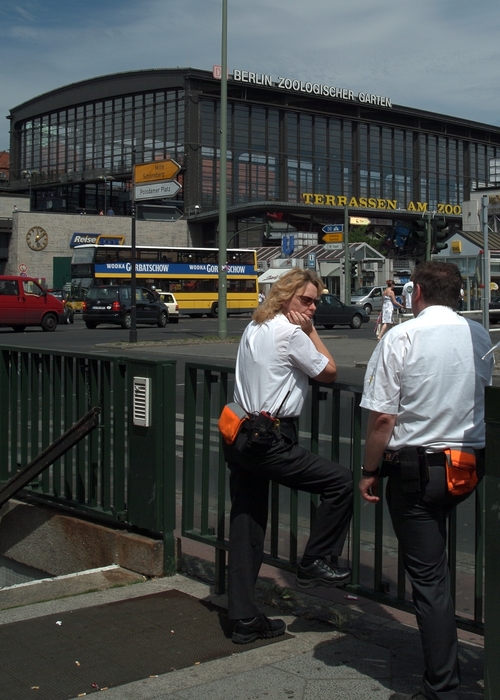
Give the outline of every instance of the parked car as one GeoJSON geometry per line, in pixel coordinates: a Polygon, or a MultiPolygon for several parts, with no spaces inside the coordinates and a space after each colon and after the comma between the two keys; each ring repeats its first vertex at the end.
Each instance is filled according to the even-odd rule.
{"type": "MultiPolygon", "coordinates": [[[[386,287],[384,286],[365,286],[358,289],[355,293],[351,295],[351,304],[362,307],[369,316],[373,310],[378,311],[382,310],[383,296],[383,292],[386,287]]],[[[402,304],[402,295],[403,285],[395,285],[394,290],[395,295],[398,301],[402,304]]]]}
{"type": "Polygon", "coordinates": [[[173,293],[169,292],[166,292],[156,289],[157,294],[159,295],[159,299],[167,306],[169,313],[169,323],[178,323],[180,315],[179,306],[175,297],[173,293]]]}
{"type": "Polygon", "coordinates": [[[44,290],[34,278],[18,276],[0,276],[0,326],[10,326],[17,332],[23,332],[27,326],[41,326],[44,331],[54,331],[59,322],[64,323],[65,319],[65,312],[61,301],[44,290]]]}
{"type": "Polygon", "coordinates": [[[489,306],[490,311],[493,310],[498,310],[493,313],[489,313],[489,322],[493,324],[500,322],[500,296],[491,299],[489,306]]]}
{"type": "MultiPolygon", "coordinates": [[[[119,325],[126,330],[131,328],[131,285],[104,285],[89,288],[83,305],[82,316],[87,328],[94,329],[100,324],[110,324],[119,325]]],[[[168,308],[164,303],[156,299],[152,291],[142,287],[136,287],[136,322],[142,324],[150,324],[165,327],[168,322],[168,308]]]]}
{"type": "Polygon", "coordinates": [[[60,300],[63,306],[64,310],[64,320],[61,322],[73,324],[74,322],[74,311],[72,307],[69,303],[69,293],[65,290],[57,289],[55,290],[49,290],[50,294],[60,300]]]}
{"type": "Polygon", "coordinates": [[[335,295],[323,293],[319,299],[314,316],[314,322],[316,326],[321,325],[330,330],[335,325],[348,325],[355,329],[359,329],[363,323],[367,323],[369,319],[367,312],[362,308],[345,306],[335,295]]]}

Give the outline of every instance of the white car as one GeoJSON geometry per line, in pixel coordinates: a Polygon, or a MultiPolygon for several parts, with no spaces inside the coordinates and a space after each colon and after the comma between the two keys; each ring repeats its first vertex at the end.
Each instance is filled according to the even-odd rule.
{"type": "Polygon", "coordinates": [[[169,314],[169,323],[178,323],[180,315],[179,308],[178,304],[175,297],[173,293],[169,292],[164,292],[160,290],[156,289],[156,293],[158,294],[161,301],[167,306],[169,314]]]}

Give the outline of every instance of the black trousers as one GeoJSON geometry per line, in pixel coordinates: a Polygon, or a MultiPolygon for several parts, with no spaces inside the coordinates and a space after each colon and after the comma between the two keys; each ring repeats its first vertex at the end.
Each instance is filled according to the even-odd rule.
{"type": "Polygon", "coordinates": [[[272,446],[254,446],[240,454],[225,444],[225,457],[230,470],[230,487],[231,503],[228,570],[228,612],[231,619],[253,618],[259,612],[255,602],[254,590],[263,557],[264,544],[268,515],[269,484],[271,480],[289,487],[320,495],[321,500],[304,554],[316,558],[329,555],[338,556],[342,553],[352,512],[352,496],[353,486],[352,475],[349,469],[316,455],[298,445],[295,435],[284,436],[272,446]]]}
{"type": "Polygon", "coordinates": [[[448,562],[446,552],[446,519],[454,508],[469,495],[457,497],[449,494],[446,484],[445,466],[429,466],[429,482],[421,494],[408,494],[401,489],[401,476],[398,467],[391,469],[386,490],[386,497],[394,529],[402,551],[406,573],[411,583],[414,603],[424,656],[425,670],[422,683],[422,693],[431,700],[458,700],[460,680],[458,658],[458,645],[454,606],[451,594],[448,562]]]}

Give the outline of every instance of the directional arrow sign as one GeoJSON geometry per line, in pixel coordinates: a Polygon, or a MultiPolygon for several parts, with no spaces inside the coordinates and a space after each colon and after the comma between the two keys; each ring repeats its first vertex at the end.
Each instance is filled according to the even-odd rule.
{"type": "Polygon", "coordinates": [[[324,249],[329,251],[334,250],[342,250],[343,248],[343,243],[325,243],[323,246],[324,249]]]}
{"type": "Polygon", "coordinates": [[[174,197],[181,188],[181,185],[175,180],[157,183],[153,183],[146,185],[136,185],[134,189],[134,199],[137,200],[161,198],[174,197]]]}
{"type": "Polygon", "coordinates": [[[328,233],[323,236],[322,235],[322,240],[326,243],[335,243],[333,242],[341,243],[343,240],[343,233],[328,233]]]}
{"type": "Polygon", "coordinates": [[[137,186],[142,183],[153,182],[172,179],[179,171],[181,166],[173,160],[158,161],[154,161],[150,163],[140,164],[134,166],[134,181],[137,186]]]}
{"type": "Polygon", "coordinates": [[[344,228],[344,224],[333,224],[329,225],[326,225],[322,227],[322,231],[327,234],[330,233],[334,233],[343,232],[344,228]]]}

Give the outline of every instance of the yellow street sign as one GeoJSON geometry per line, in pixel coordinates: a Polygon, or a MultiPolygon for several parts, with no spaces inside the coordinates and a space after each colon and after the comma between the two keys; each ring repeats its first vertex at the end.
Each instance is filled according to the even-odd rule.
{"type": "Polygon", "coordinates": [[[336,242],[338,243],[343,241],[343,233],[327,233],[322,236],[322,240],[326,243],[332,243],[336,242]]]}
{"type": "Polygon", "coordinates": [[[134,180],[135,184],[139,184],[172,179],[179,171],[181,166],[173,160],[166,160],[162,161],[155,161],[148,163],[136,165],[134,167],[134,180]]]}

